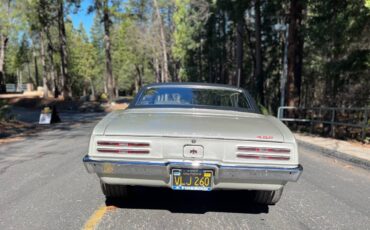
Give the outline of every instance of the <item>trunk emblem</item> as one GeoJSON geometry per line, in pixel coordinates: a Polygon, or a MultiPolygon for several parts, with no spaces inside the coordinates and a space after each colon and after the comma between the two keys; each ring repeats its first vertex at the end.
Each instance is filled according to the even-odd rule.
{"type": "Polygon", "coordinates": [[[192,139],[191,142],[191,143],[195,144],[193,143],[196,143],[196,139],[192,139]]]}
{"type": "Polygon", "coordinates": [[[185,145],[183,149],[183,156],[186,158],[202,158],[204,153],[204,151],[203,146],[197,145],[185,145]]]}

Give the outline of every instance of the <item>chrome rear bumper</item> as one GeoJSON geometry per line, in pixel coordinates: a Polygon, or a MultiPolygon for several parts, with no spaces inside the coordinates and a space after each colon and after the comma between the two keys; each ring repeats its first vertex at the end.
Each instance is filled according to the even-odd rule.
{"type": "Polygon", "coordinates": [[[249,184],[276,184],[283,185],[289,182],[294,182],[298,180],[304,168],[300,165],[294,168],[259,167],[252,167],[237,165],[225,165],[196,162],[166,162],[144,161],[121,161],[95,160],[86,155],[83,159],[84,165],[89,173],[95,173],[102,178],[125,178],[135,185],[140,185],[140,182],[135,182],[142,180],[148,184],[147,181],[159,181],[158,186],[170,186],[170,173],[172,168],[193,168],[212,169],[214,172],[214,182],[216,189],[218,184],[223,185],[219,188],[228,187],[228,184],[232,184],[231,188],[238,187],[233,185],[246,183],[249,184]]]}

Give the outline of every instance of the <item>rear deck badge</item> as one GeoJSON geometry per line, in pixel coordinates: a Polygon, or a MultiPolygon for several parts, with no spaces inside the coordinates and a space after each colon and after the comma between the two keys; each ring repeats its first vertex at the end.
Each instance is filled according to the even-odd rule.
{"type": "Polygon", "coordinates": [[[183,153],[184,157],[189,158],[203,158],[203,153],[204,151],[203,146],[197,145],[185,145],[183,151],[183,153]]]}

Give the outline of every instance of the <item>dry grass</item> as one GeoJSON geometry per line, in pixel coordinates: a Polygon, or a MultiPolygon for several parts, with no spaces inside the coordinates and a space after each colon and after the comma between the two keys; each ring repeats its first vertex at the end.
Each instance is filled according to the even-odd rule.
{"type": "Polygon", "coordinates": [[[358,141],[352,140],[350,141],[348,141],[351,145],[359,147],[364,147],[369,149],[369,153],[370,151],[370,143],[363,143],[358,141]]]}
{"type": "Polygon", "coordinates": [[[0,139],[0,145],[3,144],[15,142],[24,140],[26,138],[19,136],[15,137],[10,137],[2,139],[0,139]]]}
{"type": "Polygon", "coordinates": [[[10,120],[8,121],[1,121],[0,124],[0,144],[6,143],[23,140],[24,139],[23,135],[25,135],[29,133],[30,132],[35,131],[34,127],[35,126],[27,123],[14,120],[10,120]]]}
{"type": "Polygon", "coordinates": [[[0,99],[7,99],[24,98],[41,98],[43,96],[43,92],[39,91],[27,91],[22,94],[23,93],[14,93],[0,94],[0,99]]]}
{"type": "Polygon", "coordinates": [[[107,112],[110,112],[118,110],[125,110],[128,106],[128,104],[126,103],[114,103],[110,105],[105,108],[106,113],[107,112]]]}

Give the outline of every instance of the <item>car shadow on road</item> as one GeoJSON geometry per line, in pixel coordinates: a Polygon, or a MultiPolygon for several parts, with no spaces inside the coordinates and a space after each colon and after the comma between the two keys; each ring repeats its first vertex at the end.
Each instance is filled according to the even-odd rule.
{"type": "Polygon", "coordinates": [[[162,188],[134,187],[130,189],[128,197],[123,199],[106,199],[106,206],[114,206],[123,209],[146,209],[167,210],[173,213],[186,213],[203,214],[209,212],[247,213],[252,214],[268,213],[270,208],[266,205],[262,205],[253,203],[253,199],[254,193],[249,191],[240,191],[230,190],[206,192],[192,191],[174,191],[170,189],[162,188]]]}

